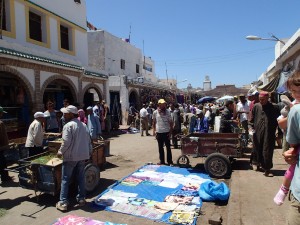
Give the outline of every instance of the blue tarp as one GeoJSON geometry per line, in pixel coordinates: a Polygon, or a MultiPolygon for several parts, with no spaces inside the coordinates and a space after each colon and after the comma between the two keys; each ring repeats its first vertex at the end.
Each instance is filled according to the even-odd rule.
{"type": "MultiPolygon", "coordinates": [[[[138,193],[137,198],[143,198],[160,202],[163,202],[166,196],[170,195],[176,191],[181,189],[184,186],[180,184],[177,188],[168,188],[164,187],[145,184],[141,183],[135,186],[129,186],[121,184],[123,180],[131,175],[125,177],[121,180],[112,185],[111,187],[96,197],[96,200],[111,189],[125,192],[134,193],[138,193]]],[[[190,175],[195,175],[205,179],[211,179],[208,175],[200,172],[196,170],[188,168],[182,168],[165,166],[161,166],[155,171],[157,172],[166,173],[170,172],[183,175],[185,176],[190,175]]],[[[169,223],[168,220],[172,213],[170,212],[165,214],[159,221],[169,223]]],[[[111,207],[106,207],[105,210],[108,211],[114,211],[109,208],[111,207]]],[[[136,172],[143,170],[144,166],[139,168],[136,172]]],[[[203,204],[200,200],[199,208],[203,204]]],[[[197,223],[195,219],[193,224],[197,223]]]]}

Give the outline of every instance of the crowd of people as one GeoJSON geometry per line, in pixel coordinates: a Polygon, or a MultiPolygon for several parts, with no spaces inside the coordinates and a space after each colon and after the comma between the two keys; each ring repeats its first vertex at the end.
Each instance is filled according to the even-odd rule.
{"type": "MultiPolygon", "coordinates": [[[[300,119],[300,72],[296,72],[287,79],[286,85],[288,92],[280,97],[281,102],[275,103],[272,95],[268,92],[255,90],[246,96],[242,94],[222,103],[211,102],[200,104],[188,104],[168,103],[163,99],[159,99],[157,103],[150,102],[143,104],[140,110],[135,109],[134,105],[130,105],[127,125],[136,126],[138,121],[141,136],[152,136],[156,138],[158,145],[159,164],[173,166],[171,146],[179,148],[178,136],[193,133],[206,133],[210,132],[231,133],[244,133],[247,140],[252,141],[252,151],[250,159],[250,165],[253,170],[260,171],[267,177],[272,177],[273,155],[276,140],[279,147],[283,147],[283,155],[287,163],[291,164],[285,175],[281,186],[273,201],[278,205],[282,204],[290,192],[291,206],[288,217],[290,224],[300,224],[299,210],[300,206],[300,171],[299,167],[300,119]],[[166,160],[165,156],[164,147],[166,147],[166,160]],[[149,129],[153,130],[151,135],[149,129]]],[[[110,132],[111,128],[109,106],[103,101],[84,109],[79,109],[66,99],[63,101],[64,106],[60,111],[55,111],[55,102],[47,101],[45,112],[35,112],[34,120],[29,127],[25,146],[28,150],[28,155],[31,156],[43,152],[43,132],[62,133],[63,142],[58,152],[58,156],[63,156],[61,189],[60,200],[57,204],[57,209],[64,211],[68,209],[68,190],[71,177],[74,171],[76,171],[78,182],[78,191],[77,200],[79,205],[85,205],[85,195],[83,174],[84,170],[84,161],[89,158],[92,150],[92,143],[104,132],[110,132]]],[[[0,171],[2,183],[12,180],[6,170],[6,160],[3,152],[8,148],[8,139],[4,123],[0,119],[0,171]]],[[[0,106],[0,118],[6,113],[0,106]]]]}
{"type": "MultiPolygon", "coordinates": [[[[281,205],[289,192],[292,206],[288,216],[289,224],[300,224],[299,210],[300,206],[300,200],[299,155],[298,148],[300,141],[300,122],[299,105],[297,105],[300,101],[300,72],[296,72],[286,81],[287,92],[281,96],[281,101],[275,102],[274,93],[254,90],[246,95],[242,94],[231,99],[220,103],[190,104],[168,104],[164,99],[160,99],[156,105],[151,102],[148,104],[144,104],[140,112],[132,106],[129,111],[132,118],[134,119],[147,116],[148,126],[145,126],[145,120],[139,125],[142,132],[145,128],[147,133],[149,128],[153,127],[153,134],[157,140],[158,144],[159,160],[158,164],[165,164],[164,145],[166,148],[167,154],[167,165],[173,165],[171,147],[178,148],[178,140],[175,135],[180,134],[218,132],[223,133],[243,133],[248,141],[252,141],[252,150],[250,158],[250,167],[254,170],[261,172],[267,177],[273,177],[272,169],[273,167],[273,155],[276,141],[278,146],[282,148],[284,157],[287,162],[293,165],[287,170],[282,184],[278,192],[274,198],[274,202],[278,205],[281,205]],[[219,115],[219,124],[214,122],[219,115]]],[[[130,124],[136,121],[132,119],[130,124]]]]}
{"type": "MultiPolygon", "coordinates": [[[[44,141],[44,133],[61,133],[63,142],[57,154],[62,160],[62,178],[60,196],[60,200],[55,207],[62,211],[66,211],[69,205],[68,196],[69,185],[74,172],[78,175],[76,177],[78,185],[78,194],[76,198],[79,205],[82,206],[85,204],[85,182],[84,175],[85,161],[90,158],[92,151],[92,142],[97,140],[103,132],[109,133],[111,130],[110,115],[109,108],[105,101],[99,102],[93,106],[89,106],[85,109],[79,109],[75,106],[70,104],[69,100],[65,99],[63,102],[64,107],[59,110],[55,110],[55,102],[49,101],[45,104],[46,111],[42,112],[40,111],[35,113],[33,122],[29,126],[26,139],[25,147],[28,157],[42,153],[47,150],[43,147],[44,141]]],[[[7,164],[4,151],[9,149],[9,141],[7,135],[5,124],[0,120],[0,168],[1,182],[4,183],[12,180],[7,171],[7,164]]],[[[6,113],[0,106],[0,118],[6,113]]]]}

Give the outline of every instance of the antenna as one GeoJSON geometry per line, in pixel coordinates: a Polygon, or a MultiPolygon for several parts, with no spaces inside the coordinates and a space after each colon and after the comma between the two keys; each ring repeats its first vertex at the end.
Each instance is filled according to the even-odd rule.
{"type": "Polygon", "coordinates": [[[128,41],[130,44],[131,32],[131,24],[130,24],[129,37],[129,41],[128,41]]]}
{"type": "Polygon", "coordinates": [[[143,64],[143,68],[145,71],[146,68],[145,63],[145,59],[144,46],[144,39],[143,42],[143,61],[144,59],[143,64]]]}

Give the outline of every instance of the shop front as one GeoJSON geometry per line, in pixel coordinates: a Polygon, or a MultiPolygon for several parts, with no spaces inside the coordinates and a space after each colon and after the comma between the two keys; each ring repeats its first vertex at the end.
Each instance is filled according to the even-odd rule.
{"type": "Polygon", "coordinates": [[[32,106],[31,96],[28,88],[24,82],[17,75],[4,71],[0,71],[0,106],[2,106],[7,113],[3,114],[3,118],[1,119],[6,125],[7,131],[9,138],[14,138],[19,135],[26,135],[28,125],[30,124],[30,109],[32,106]]]}

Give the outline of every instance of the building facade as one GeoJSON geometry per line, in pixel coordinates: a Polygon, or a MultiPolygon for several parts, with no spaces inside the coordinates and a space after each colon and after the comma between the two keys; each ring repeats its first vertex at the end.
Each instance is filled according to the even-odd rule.
{"type": "Polygon", "coordinates": [[[73,104],[77,103],[81,107],[88,105],[96,100],[106,99],[108,91],[108,75],[103,71],[89,66],[86,22],[86,8],[85,1],[64,0],[63,7],[61,1],[57,0],[45,1],[47,0],[28,0],[24,1],[14,0],[3,0],[2,5],[5,6],[1,10],[1,18],[2,24],[0,38],[0,105],[8,112],[5,116],[4,120],[8,127],[9,135],[25,135],[33,114],[37,111],[44,111],[46,102],[53,101],[57,111],[63,106],[63,100],[67,98],[73,104]]]}
{"type": "Polygon", "coordinates": [[[273,62],[267,67],[265,72],[262,73],[257,82],[263,83],[258,88],[261,90],[272,92],[282,92],[278,89],[280,85],[281,87],[284,79],[292,74],[292,72],[300,69],[300,28],[291,37],[287,39],[283,39],[277,42],[275,46],[275,58],[273,62]]]}
{"type": "Polygon", "coordinates": [[[169,85],[158,83],[158,80],[155,75],[155,65],[152,59],[143,55],[141,50],[120,38],[115,36],[104,30],[88,31],[89,65],[100,70],[104,70],[109,76],[109,95],[108,102],[111,109],[113,120],[119,122],[119,124],[126,124],[129,106],[134,105],[137,110],[141,108],[142,103],[156,102],[160,97],[164,97],[170,101],[175,101],[175,86],[171,91],[169,85]]]}

